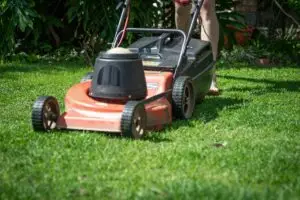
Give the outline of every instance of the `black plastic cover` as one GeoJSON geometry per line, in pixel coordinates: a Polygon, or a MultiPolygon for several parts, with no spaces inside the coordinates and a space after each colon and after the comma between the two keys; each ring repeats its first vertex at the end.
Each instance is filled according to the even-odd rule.
{"type": "Polygon", "coordinates": [[[137,100],[145,98],[147,95],[147,91],[144,71],[142,61],[136,53],[120,53],[122,54],[114,53],[105,53],[100,55],[96,60],[95,67],[93,74],[92,84],[90,90],[89,95],[95,98],[99,98],[121,100],[137,100]]]}

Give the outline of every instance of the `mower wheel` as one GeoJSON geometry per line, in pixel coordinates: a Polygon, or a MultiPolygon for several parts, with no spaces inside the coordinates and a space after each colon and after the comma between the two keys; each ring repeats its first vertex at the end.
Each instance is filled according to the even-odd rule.
{"type": "Polygon", "coordinates": [[[40,96],[35,102],[33,106],[32,113],[32,126],[35,132],[36,131],[48,131],[56,128],[56,124],[60,113],[59,105],[55,97],[49,96],[40,96]]]}
{"type": "Polygon", "coordinates": [[[172,103],[173,113],[176,118],[183,119],[187,119],[191,118],[195,107],[195,99],[196,101],[194,88],[191,80],[190,77],[186,76],[179,76],[175,81],[172,92],[172,103]]]}
{"type": "Polygon", "coordinates": [[[122,114],[121,123],[121,131],[123,136],[128,137],[135,139],[139,139],[143,137],[145,135],[146,129],[147,116],[146,113],[144,106],[139,104],[139,102],[135,101],[128,101],[125,106],[122,114]]]}
{"type": "Polygon", "coordinates": [[[83,76],[80,82],[80,83],[88,81],[92,79],[93,77],[93,72],[89,72],[84,76],[83,76]]]}

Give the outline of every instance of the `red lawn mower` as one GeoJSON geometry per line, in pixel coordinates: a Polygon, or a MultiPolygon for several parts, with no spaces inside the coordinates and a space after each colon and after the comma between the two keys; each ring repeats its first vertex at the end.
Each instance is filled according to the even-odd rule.
{"type": "Polygon", "coordinates": [[[48,131],[56,128],[61,129],[71,129],[121,133],[122,136],[138,139],[144,136],[147,130],[159,130],[172,122],[173,118],[182,119],[188,119],[192,117],[196,102],[202,100],[209,89],[212,79],[212,71],[214,63],[210,43],[196,39],[192,39],[191,35],[202,5],[202,0],[194,1],[195,7],[188,34],[178,29],[127,28],[130,4],[130,0],[121,3],[123,8],[112,47],[109,51],[100,53],[96,60],[93,72],[88,73],[81,81],[70,88],[65,97],[65,112],[61,114],[56,98],[49,96],[40,96],[33,105],[32,116],[32,126],[35,131],[48,131]],[[118,48],[127,32],[142,34],[146,33],[151,36],[139,38],[126,48],[118,48]]]}

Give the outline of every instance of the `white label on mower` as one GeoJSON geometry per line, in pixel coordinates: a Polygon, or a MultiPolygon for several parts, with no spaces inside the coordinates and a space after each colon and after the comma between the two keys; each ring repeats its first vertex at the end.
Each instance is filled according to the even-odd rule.
{"type": "Polygon", "coordinates": [[[158,89],[159,84],[157,83],[147,83],[147,88],[150,89],[158,89]]]}
{"type": "Polygon", "coordinates": [[[152,66],[156,67],[159,66],[160,62],[154,61],[148,61],[144,60],[143,63],[144,66],[152,66]]]}

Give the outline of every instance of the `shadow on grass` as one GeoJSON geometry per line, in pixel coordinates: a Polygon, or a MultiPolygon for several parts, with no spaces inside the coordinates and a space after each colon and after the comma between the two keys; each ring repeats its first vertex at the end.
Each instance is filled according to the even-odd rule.
{"type": "Polygon", "coordinates": [[[152,142],[154,143],[171,142],[172,142],[172,140],[168,138],[167,137],[165,133],[165,130],[168,130],[168,127],[165,127],[163,130],[159,131],[151,132],[144,137],[143,140],[146,141],[152,142]]]}
{"type": "Polygon", "coordinates": [[[245,105],[248,101],[244,99],[239,99],[226,97],[218,96],[219,97],[214,97],[208,98],[201,104],[196,107],[196,112],[195,110],[194,118],[198,119],[204,122],[205,123],[207,123],[215,119],[219,116],[218,113],[224,109],[231,110],[235,110],[240,108],[245,105]]]}
{"type": "MultiPolygon", "coordinates": [[[[144,137],[143,137],[138,141],[141,142],[148,141],[154,143],[169,142],[173,141],[171,140],[164,135],[166,129],[167,131],[167,127],[164,128],[164,129],[157,131],[147,131],[144,137]]],[[[127,137],[122,136],[120,133],[106,133],[100,132],[102,133],[97,132],[100,134],[102,134],[112,139],[119,139],[131,141],[135,140],[135,139],[127,137]]],[[[95,132],[96,134],[98,133],[96,132],[95,132]]]]}
{"type": "MultiPolygon", "coordinates": [[[[173,141],[165,137],[164,130],[167,130],[165,129],[162,130],[158,131],[147,131],[144,137],[143,137],[139,140],[140,142],[147,141],[155,143],[168,142],[169,142],[173,141]]],[[[101,134],[103,134],[108,137],[114,139],[121,139],[131,141],[135,140],[135,139],[127,137],[122,136],[120,133],[102,133],[101,131],[101,134]]]]}
{"type": "Polygon", "coordinates": [[[260,95],[261,93],[268,92],[278,92],[284,90],[291,92],[299,92],[300,90],[300,81],[277,81],[265,79],[258,79],[241,77],[225,75],[220,75],[221,78],[228,79],[239,80],[251,82],[256,83],[263,83],[269,85],[264,89],[260,87],[252,88],[254,87],[236,87],[226,90],[229,91],[246,91],[253,90],[255,94],[260,95]]]}
{"type": "Polygon", "coordinates": [[[231,110],[235,110],[240,108],[245,105],[248,101],[244,99],[238,99],[226,97],[219,96],[217,97],[209,97],[204,100],[203,103],[197,105],[192,118],[191,121],[187,120],[180,120],[176,121],[171,125],[171,129],[177,129],[183,126],[188,127],[193,127],[194,125],[193,120],[199,120],[205,123],[207,123],[214,120],[219,117],[218,113],[224,109],[231,110]]]}
{"type": "MultiPolygon", "coordinates": [[[[114,133],[97,131],[81,130],[72,130],[64,129],[60,130],[58,129],[54,131],[53,130],[52,134],[57,134],[70,135],[68,136],[82,134],[92,135],[96,137],[105,137],[109,139],[124,140],[130,141],[134,141],[134,139],[132,138],[122,136],[120,133],[114,133]]],[[[170,142],[173,141],[169,139],[165,136],[164,132],[165,133],[166,128],[160,131],[151,131],[147,132],[145,136],[141,139],[137,141],[142,142],[147,141],[151,142],[156,143],[166,142],[170,142]]],[[[46,136],[52,137],[48,134],[43,134],[46,136]]]]}
{"type": "Polygon", "coordinates": [[[215,119],[219,116],[218,113],[224,109],[226,108],[228,110],[233,110],[241,108],[247,101],[244,99],[238,99],[226,97],[218,96],[220,97],[216,97],[208,98],[201,104],[196,107],[196,112],[195,110],[194,118],[198,119],[204,122],[205,123],[207,123],[215,119]]]}

